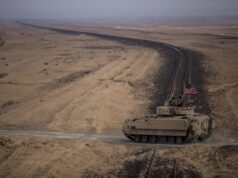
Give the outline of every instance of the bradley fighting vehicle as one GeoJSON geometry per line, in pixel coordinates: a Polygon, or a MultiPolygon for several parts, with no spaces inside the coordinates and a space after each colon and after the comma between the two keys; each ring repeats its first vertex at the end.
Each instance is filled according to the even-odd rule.
{"type": "Polygon", "coordinates": [[[177,99],[173,98],[164,106],[160,106],[156,108],[156,115],[146,116],[144,118],[140,118],[132,120],[126,120],[123,129],[124,134],[130,139],[137,142],[148,142],[157,143],[155,142],[164,143],[171,143],[171,144],[175,143],[179,144],[191,142],[198,140],[201,140],[208,136],[209,124],[209,117],[203,114],[197,113],[193,110],[195,109],[192,100],[186,100],[186,101],[182,98],[177,99]]]}

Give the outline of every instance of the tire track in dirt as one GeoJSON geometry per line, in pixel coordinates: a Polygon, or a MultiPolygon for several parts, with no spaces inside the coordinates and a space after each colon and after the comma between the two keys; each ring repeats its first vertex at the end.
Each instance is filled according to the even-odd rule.
{"type": "MultiPolygon", "coordinates": [[[[66,127],[72,124],[70,119],[73,112],[77,110],[79,106],[84,105],[84,101],[88,101],[88,97],[93,99],[92,93],[97,93],[102,90],[108,85],[120,85],[129,85],[130,81],[137,77],[133,74],[131,78],[126,80],[126,76],[123,75],[124,71],[133,72],[134,69],[129,69],[133,66],[138,65],[138,61],[142,66],[143,58],[146,57],[151,56],[151,52],[146,50],[140,50],[136,56],[130,56],[127,60],[122,59],[110,61],[105,65],[87,74],[82,77],[75,79],[71,82],[71,79],[68,80],[66,75],[66,79],[61,79],[67,83],[56,87],[50,83],[46,84],[42,84],[42,86],[48,86],[49,90],[42,90],[43,93],[40,98],[43,102],[36,103],[31,101],[24,103],[18,108],[17,112],[20,113],[22,108],[27,107],[30,112],[37,110],[41,110],[40,114],[45,118],[40,120],[34,113],[31,120],[29,120],[27,115],[27,117],[22,125],[18,124],[17,128],[28,128],[30,129],[34,127],[38,130],[46,130],[45,126],[46,127],[55,129],[61,131],[54,125],[55,123],[60,124],[60,128],[64,130],[70,130],[66,127]],[[44,108],[51,107],[51,103],[57,103],[56,107],[55,107],[48,113],[46,113],[44,108]],[[58,89],[53,91],[52,87],[58,89]],[[33,123],[33,127],[30,125],[33,123]]],[[[153,58],[157,58],[157,52],[153,52],[153,58]]],[[[21,116],[23,119],[27,113],[23,113],[21,116]]],[[[13,129],[14,127],[9,126],[1,128],[8,128],[13,129]]],[[[103,104],[98,106],[103,108],[103,104]]]]}
{"type": "Polygon", "coordinates": [[[220,141],[218,140],[207,143],[191,143],[179,145],[174,144],[160,144],[140,143],[132,142],[123,136],[103,135],[88,134],[80,133],[68,133],[64,132],[44,131],[23,130],[0,130],[0,135],[5,136],[18,136],[39,137],[43,137],[59,139],[74,140],[85,140],[100,141],[107,142],[130,145],[141,145],[154,146],[159,145],[157,146],[176,147],[186,147],[189,145],[208,145],[218,147],[226,145],[234,145],[238,146],[238,143],[232,142],[228,142],[220,141]]]}
{"type": "MultiPolygon", "coordinates": [[[[72,92],[71,88],[74,87],[80,86],[78,87],[87,86],[87,89],[80,91],[80,98],[73,99],[72,101],[68,103],[68,106],[66,106],[65,111],[68,110],[66,114],[63,118],[71,118],[73,111],[75,111],[80,104],[79,101],[83,103],[83,101],[93,99],[93,94],[104,90],[105,87],[112,87],[116,85],[130,85],[127,83],[131,81],[131,79],[127,80],[124,80],[121,76],[126,69],[128,70],[132,70],[133,72],[133,69],[129,69],[139,60],[136,57],[129,60],[117,61],[112,62],[98,70],[92,73],[85,78],[80,80],[76,83],[74,83],[74,85],[67,87],[67,91],[65,90],[59,92],[64,94],[67,92],[72,92]],[[97,81],[95,82],[87,83],[89,82],[87,81],[97,81]]],[[[60,122],[62,123],[60,127],[68,128],[67,127],[68,119],[60,119],[61,121],[52,120],[52,123],[49,124],[54,127],[54,123],[56,122],[60,122]]],[[[103,105],[108,103],[107,102],[104,98],[103,101],[97,110],[99,110],[105,106],[103,105]]],[[[147,54],[142,54],[139,59],[140,60],[142,61],[143,55],[146,55],[150,53],[145,53],[147,54]]],[[[132,79],[135,78],[133,75],[132,79]]],[[[56,114],[60,112],[59,110],[56,114]]],[[[56,118],[55,116],[51,118],[56,118]]],[[[79,90],[78,93],[77,95],[79,95],[79,90]]],[[[59,95],[61,94],[56,94],[59,95]]]]}

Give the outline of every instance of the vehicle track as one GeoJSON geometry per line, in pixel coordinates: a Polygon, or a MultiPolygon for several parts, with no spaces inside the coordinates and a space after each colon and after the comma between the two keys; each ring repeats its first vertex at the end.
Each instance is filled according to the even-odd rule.
{"type": "MultiPolygon", "coordinates": [[[[0,135],[5,136],[20,136],[48,138],[62,139],[69,140],[85,140],[100,141],[112,143],[132,145],[142,145],[150,147],[153,146],[177,147],[185,147],[191,145],[202,145],[217,146],[217,147],[225,145],[238,145],[238,143],[232,142],[226,141],[228,142],[224,142],[224,140],[215,140],[211,142],[207,143],[191,143],[178,145],[174,144],[175,145],[167,144],[160,144],[142,143],[132,142],[123,136],[103,135],[90,134],[78,133],[54,132],[56,131],[44,131],[24,130],[0,130],[0,135]]],[[[156,149],[153,150],[156,151],[156,149]]]]}
{"type": "Polygon", "coordinates": [[[169,93],[167,97],[167,100],[171,99],[173,97],[178,97],[179,95],[183,95],[184,86],[184,82],[189,82],[190,84],[191,78],[191,69],[189,64],[191,63],[190,60],[190,59],[184,50],[178,48],[173,46],[170,47],[175,49],[174,50],[178,53],[179,57],[180,55],[179,60],[179,64],[177,65],[176,74],[174,75],[174,79],[169,90],[169,93]]]}

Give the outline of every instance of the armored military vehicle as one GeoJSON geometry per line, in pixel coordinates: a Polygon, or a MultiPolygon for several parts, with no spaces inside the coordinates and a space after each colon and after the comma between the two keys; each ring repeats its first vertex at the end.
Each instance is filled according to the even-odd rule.
{"type": "Polygon", "coordinates": [[[132,120],[126,120],[123,129],[125,136],[132,140],[137,142],[166,143],[174,144],[175,143],[179,144],[191,142],[204,139],[208,135],[209,125],[209,117],[203,114],[194,112],[195,106],[194,108],[192,100],[188,100],[184,101],[183,99],[179,98],[177,99],[173,98],[164,106],[160,106],[156,108],[156,115],[146,116],[144,118],[140,118],[132,120]]]}

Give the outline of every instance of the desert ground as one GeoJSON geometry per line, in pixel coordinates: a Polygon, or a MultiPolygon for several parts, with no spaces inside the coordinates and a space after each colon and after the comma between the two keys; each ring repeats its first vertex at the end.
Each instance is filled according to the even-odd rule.
{"type": "Polygon", "coordinates": [[[50,30],[30,27],[11,21],[2,20],[0,26],[0,134],[0,177],[173,177],[176,164],[176,177],[238,177],[238,59],[238,20],[230,19],[210,20],[187,20],[173,21],[161,20],[120,22],[106,22],[96,21],[92,22],[78,21],[63,21],[29,20],[24,22],[40,26],[77,31],[111,35],[163,42],[192,51],[192,80],[200,94],[195,98],[198,110],[209,115],[215,121],[216,125],[207,139],[198,143],[179,145],[167,145],[134,143],[123,137],[122,128],[124,122],[127,118],[131,119],[154,113],[151,109],[156,103],[155,96],[165,93],[156,86],[160,84],[157,79],[166,68],[166,58],[163,54],[153,48],[132,44],[127,44],[116,41],[83,34],[79,35],[65,34],[50,30]],[[62,136],[38,134],[30,134],[35,131],[46,133],[62,133],[62,136]],[[75,133],[86,135],[81,138],[66,135],[75,133]],[[12,134],[5,134],[7,129],[12,134]],[[16,134],[23,130],[24,134],[16,134]]]}

